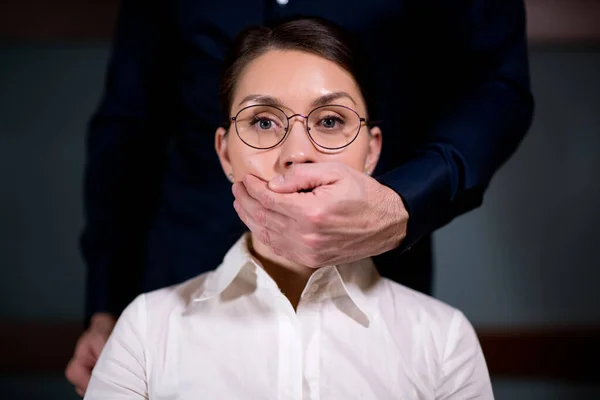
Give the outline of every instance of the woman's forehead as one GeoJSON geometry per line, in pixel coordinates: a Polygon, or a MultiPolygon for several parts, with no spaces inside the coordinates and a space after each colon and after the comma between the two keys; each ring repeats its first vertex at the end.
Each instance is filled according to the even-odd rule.
{"type": "MultiPolygon", "coordinates": [[[[234,97],[233,108],[238,107],[240,102],[252,96],[268,96],[279,100],[289,107],[300,106],[304,107],[321,97],[334,93],[347,93],[357,104],[362,106],[363,100],[356,82],[351,74],[333,62],[313,54],[297,51],[271,50],[252,61],[245,67],[237,83],[234,97]]],[[[339,102],[353,104],[350,99],[339,98],[339,102]]]]}

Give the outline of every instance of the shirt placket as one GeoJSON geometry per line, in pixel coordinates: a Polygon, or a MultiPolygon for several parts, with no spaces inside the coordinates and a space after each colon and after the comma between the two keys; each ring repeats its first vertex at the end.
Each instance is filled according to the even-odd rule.
{"type": "Polygon", "coordinates": [[[293,308],[287,299],[282,295],[277,295],[277,305],[279,309],[278,316],[279,339],[278,376],[278,400],[302,400],[303,365],[302,356],[302,341],[300,327],[300,323],[293,308]]]}
{"type": "Polygon", "coordinates": [[[298,318],[301,323],[304,355],[304,382],[303,400],[320,400],[320,382],[322,353],[321,349],[322,337],[321,321],[323,302],[329,295],[329,287],[328,280],[324,277],[331,272],[331,268],[327,267],[323,267],[315,272],[311,277],[301,297],[297,312],[298,318]]]}
{"type": "Polygon", "coordinates": [[[316,298],[312,298],[305,302],[301,302],[301,307],[298,308],[298,318],[301,322],[304,355],[303,388],[303,400],[320,400],[320,380],[321,348],[321,325],[320,312],[321,304],[316,298]]]}

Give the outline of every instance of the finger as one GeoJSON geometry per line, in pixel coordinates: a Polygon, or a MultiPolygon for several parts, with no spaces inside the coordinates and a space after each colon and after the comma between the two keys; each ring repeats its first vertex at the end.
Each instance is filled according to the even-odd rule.
{"type": "Polygon", "coordinates": [[[92,333],[88,330],[82,334],[77,343],[75,348],[74,357],[76,359],[84,358],[90,356],[91,356],[92,352],[90,344],[91,337],[92,333]]]}
{"type": "Polygon", "coordinates": [[[74,385],[77,385],[78,383],[76,379],[76,373],[74,370],[75,366],[74,365],[75,359],[71,359],[67,365],[66,369],[65,370],[65,377],[67,381],[74,385]]]}
{"type": "Polygon", "coordinates": [[[289,227],[294,221],[289,217],[274,211],[266,209],[261,203],[249,195],[244,185],[241,183],[236,191],[236,201],[233,205],[239,213],[239,208],[241,208],[245,211],[246,217],[257,225],[265,227],[280,234],[284,234],[286,227],[289,227]]]}
{"type": "Polygon", "coordinates": [[[104,334],[99,332],[88,330],[80,338],[76,346],[75,351],[74,358],[80,359],[93,358],[97,358],[107,340],[108,334],[104,334]]]}
{"type": "Polygon", "coordinates": [[[90,335],[89,342],[89,347],[92,355],[96,360],[101,355],[102,350],[106,343],[107,339],[105,335],[98,333],[94,333],[90,335]]]}
{"type": "Polygon", "coordinates": [[[267,209],[295,219],[298,213],[298,208],[301,197],[310,196],[312,194],[296,193],[287,193],[283,194],[277,193],[269,189],[267,182],[261,180],[252,175],[246,175],[243,179],[243,184],[248,194],[260,203],[263,207],[267,209]]]}
{"type": "Polygon", "coordinates": [[[77,387],[86,388],[89,381],[91,377],[91,372],[95,363],[96,362],[89,357],[87,359],[75,358],[70,361],[68,366],[65,372],[65,376],[70,383],[77,387]]]}
{"type": "Polygon", "coordinates": [[[296,164],[283,174],[276,177],[268,182],[268,188],[279,193],[292,193],[314,189],[318,187],[334,183],[340,179],[339,166],[335,163],[330,162],[328,163],[312,163],[296,164]]]}
{"type": "Polygon", "coordinates": [[[278,247],[278,243],[280,242],[282,235],[256,223],[255,221],[248,217],[248,215],[244,209],[240,207],[238,211],[238,215],[242,221],[250,230],[262,243],[271,248],[278,247]]]}

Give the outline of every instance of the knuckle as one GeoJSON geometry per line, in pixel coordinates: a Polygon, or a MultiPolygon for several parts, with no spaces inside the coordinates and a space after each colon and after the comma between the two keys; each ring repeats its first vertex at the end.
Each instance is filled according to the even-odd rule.
{"type": "Polygon", "coordinates": [[[86,350],[89,345],[90,336],[90,332],[86,331],[81,335],[76,344],[75,349],[76,356],[78,352],[81,352],[86,350]]]}
{"type": "Polygon", "coordinates": [[[263,208],[259,208],[255,211],[254,216],[255,218],[257,223],[261,225],[265,225],[266,221],[266,218],[267,214],[265,209],[263,208]]]}
{"type": "Polygon", "coordinates": [[[244,222],[246,222],[245,218],[246,218],[245,212],[244,212],[243,208],[240,207],[239,210],[237,210],[238,217],[244,222]]]}
{"type": "Polygon", "coordinates": [[[407,210],[403,208],[401,212],[401,217],[404,219],[408,219],[409,215],[407,210]]]}
{"type": "Polygon", "coordinates": [[[288,224],[281,221],[276,221],[276,225],[278,229],[278,233],[279,232],[284,236],[285,236],[292,232],[291,224],[288,224]]]}
{"type": "Polygon", "coordinates": [[[322,210],[321,208],[314,208],[314,209],[310,211],[307,217],[308,221],[314,229],[318,229],[322,227],[323,227],[325,220],[325,215],[322,210]]]}
{"type": "MultiPolygon", "coordinates": [[[[318,247],[319,243],[319,241],[316,235],[305,235],[303,238],[303,242],[306,247],[310,249],[314,249],[318,247]]],[[[308,256],[311,257],[313,256],[308,256]]]]}
{"type": "Polygon", "coordinates": [[[271,247],[272,243],[270,235],[267,228],[262,228],[259,233],[260,240],[266,245],[270,247],[271,247]]]}
{"type": "Polygon", "coordinates": [[[68,381],[74,384],[77,383],[78,379],[78,372],[81,368],[81,367],[75,359],[71,359],[65,371],[65,376],[68,381]]]}
{"type": "Polygon", "coordinates": [[[70,360],[65,370],[65,378],[70,382],[72,382],[72,378],[73,374],[72,369],[72,362],[74,361],[70,360]]]}
{"type": "Polygon", "coordinates": [[[266,192],[262,194],[261,193],[260,200],[261,204],[266,208],[268,209],[272,208],[274,204],[274,200],[270,193],[266,192]]]}

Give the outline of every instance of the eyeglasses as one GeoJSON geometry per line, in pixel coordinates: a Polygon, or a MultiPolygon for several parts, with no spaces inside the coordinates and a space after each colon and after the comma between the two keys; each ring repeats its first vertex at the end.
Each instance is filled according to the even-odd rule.
{"type": "Polygon", "coordinates": [[[366,119],[359,116],[356,111],[348,107],[340,105],[327,105],[318,107],[311,111],[308,115],[296,114],[289,116],[282,110],[277,107],[269,105],[252,105],[241,109],[231,120],[235,123],[235,128],[239,138],[250,147],[263,150],[275,147],[284,141],[288,133],[291,119],[298,116],[304,118],[306,132],[313,143],[326,150],[339,150],[351,144],[357,137],[363,124],[367,125],[366,119]]]}

